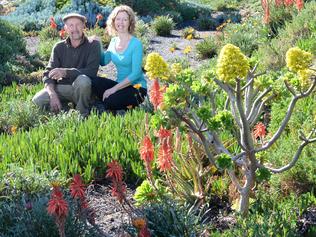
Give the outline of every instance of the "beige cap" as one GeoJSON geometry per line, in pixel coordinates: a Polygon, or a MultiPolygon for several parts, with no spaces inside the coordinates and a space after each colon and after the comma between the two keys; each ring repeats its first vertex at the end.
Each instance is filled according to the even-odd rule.
{"type": "Polygon", "coordinates": [[[70,13],[66,15],[62,18],[62,19],[64,23],[67,19],[72,18],[77,18],[81,20],[85,23],[86,21],[86,17],[80,14],[76,13],[70,13]]]}

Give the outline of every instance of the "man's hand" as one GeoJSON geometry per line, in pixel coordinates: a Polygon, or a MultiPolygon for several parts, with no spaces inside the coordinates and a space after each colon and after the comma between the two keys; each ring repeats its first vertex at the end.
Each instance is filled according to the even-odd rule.
{"type": "Polygon", "coordinates": [[[58,113],[61,109],[62,108],[60,100],[57,95],[58,94],[53,93],[55,94],[51,94],[49,95],[50,97],[50,108],[52,112],[58,113]]]}
{"type": "Polygon", "coordinates": [[[88,37],[88,41],[91,43],[94,41],[99,41],[101,44],[101,38],[99,36],[93,35],[88,37]]]}
{"type": "Polygon", "coordinates": [[[104,91],[102,99],[103,101],[111,95],[115,93],[117,91],[113,86],[112,88],[105,90],[105,93],[104,91]]]}
{"type": "Polygon", "coordinates": [[[64,77],[66,77],[66,70],[63,68],[55,68],[50,71],[48,77],[49,75],[49,78],[56,80],[58,80],[64,77]]]}

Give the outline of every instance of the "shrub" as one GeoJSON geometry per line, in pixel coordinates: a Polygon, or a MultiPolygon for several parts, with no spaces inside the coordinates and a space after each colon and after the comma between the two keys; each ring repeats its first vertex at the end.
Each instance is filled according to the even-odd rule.
{"type": "MultiPolygon", "coordinates": [[[[291,21],[286,23],[284,28],[278,30],[278,35],[269,42],[271,43],[261,44],[257,52],[257,56],[261,61],[261,65],[263,69],[273,69],[278,70],[284,66],[285,66],[285,54],[288,49],[308,41],[308,39],[315,39],[316,25],[316,18],[314,17],[316,9],[316,1],[312,1],[305,4],[305,8],[304,8],[296,15],[295,15],[291,21]]],[[[308,43],[307,48],[313,50],[313,43],[308,43]]]]}
{"type": "Polygon", "coordinates": [[[42,28],[40,32],[39,31],[39,35],[40,41],[45,41],[55,39],[59,39],[59,34],[57,30],[49,26],[42,28]]]}
{"type": "Polygon", "coordinates": [[[198,5],[192,2],[183,2],[178,6],[177,10],[181,13],[181,15],[184,21],[197,19],[200,15],[208,15],[211,9],[207,7],[200,5],[198,5]]]}
{"type": "MultiPolygon", "coordinates": [[[[36,236],[49,237],[58,237],[59,235],[54,220],[47,212],[47,205],[49,200],[50,182],[55,181],[59,181],[65,183],[65,179],[60,178],[58,173],[56,171],[50,172],[45,172],[45,174],[36,174],[33,169],[25,170],[18,167],[11,167],[9,173],[4,174],[1,178],[0,187],[0,191],[2,198],[0,201],[0,231],[3,236],[30,237],[36,236]]],[[[77,207],[77,203],[71,198],[69,193],[67,193],[66,198],[69,205],[69,212],[66,220],[65,227],[66,236],[99,236],[97,230],[92,226],[87,223],[86,219],[78,218],[77,207]]]]}
{"type": "Polygon", "coordinates": [[[221,41],[223,45],[230,43],[237,46],[248,56],[252,55],[253,51],[257,50],[259,46],[267,41],[267,35],[268,37],[267,31],[261,23],[261,19],[256,18],[252,18],[240,24],[236,23],[228,23],[224,29],[221,41]]]}
{"type": "MultiPolygon", "coordinates": [[[[189,209],[179,205],[171,200],[163,200],[163,202],[150,204],[145,205],[142,209],[146,219],[148,220],[148,227],[151,232],[152,236],[197,236],[198,230],[201,226],[198,222],[199,217],[194,215],[189,209]]],[[[133,228],[128,228],[128,233],[135,234],[135,229],[133,228]]]]}
{"type": "Polygon", "coordinates": [[[37,51],[39,55],[43,60],[48,61],[51,55],[52,51],[53,48],[56,43],[60,41],[60,39],[47,39],[46,41],[42,41],[40,42],[38,47],[38,51],[37,51]]]}
{"type": "Polygon", "coordinates": [[[44,26],[46,25],[50,16],[53,16],[56,10],[55,1],[43,0],[26,0],[18,6],[15,11],[4,17],[3,18],[15,24],[19,25],[26,31],[36,30],[40,30],[44,26]]]}
{"type": "Polygon", "coordinates": [[[203,59],[210,58],[214,57],[217,53],[218,45],[219,44],[215,41],[217,40],[213,37],[208,37],[204,39],[202,39],[204,40],[196,44],[196,49],[199,57],[203,59]]]}
{"type": "Polygon", "coordinates": [[[158,13],[162,14],[160,13],[165,9],[172,10],[176,10],[178,5],[180,1],[178,0],[162,0],[158,1],[146,0],[101,0],[106,2],[113,6],[122,5],[120,4],[128,5],[139,15],[148,15],[148,14],[152,15],[156,15],[158,13]]]}
{"type": "Polygon", "coordinates": [[[215,20],[213,20],[210,16],[206,15],[207,16],[203,16],[199,17],[197,21],[199,31],[200,30],[215,30],[216,28],[216,24],[215,20]]]}
{"type": "Polygon", "coordinates": [[[178,11],[174,11],[168,10],[170,11],[163,11],[162,10],[161,15],[165,15],[171,17],[175,23],[178,23],[176,24],[183,22],[183,19],[181,15],[178,11]]]}
{"type": "Polygon", "coordinates": [[[92,36],[94,35],[100,37],[102,44],[104,48],[107,48],[111,40],[111,38],[107,32],[105,28],[102,28],[98,26],[97,27],[91,28],[86,31],[86,35],[88,36],[92,36]]]}
{"type": "Polygon", "coordinates": [[[193,27],[187,27],[183,29],[182,32],[182,37],[186,39],[194,39],[198,37],[197,32],[193,27]]]}
{"type": "Polygon", "coordinates": [[[161,36],[165,36],[170,35],[172,30],[174,29],[175,25],[174,21],[168,16],[159,16],[155,18],[152,24],[152,26],[157,35],[161,36]]]}
{"type": "Polygon", "coordinates": [[[140,39],[143,45],[144,54],[146,54],[147,51],[149,47],[150,43],[150,39],[153,37],[154,33],[148,24],[146,23],[142,20],[138,20],[136,23],[135,32],[135,36],[140,39]]]}
{"type": "Polygon", "coordinates": [[[1,84],[9,70],[9,68],[6,64],[10,61],[14,61],[13,60],[17,54],[22,54],[26,52],[26,45],[24,40],[23,37],[22,31],[17,27],[4,20],[0,19],[0,84],[1,84]]]}
{"type": "Polygon", "coordinates": [[[96,16],[100,13],[104,18],[100,24],[104,24],[106,20],[112,9],[107,6],[101,6],[94,1],[81,0],[71,1],[71,4],[64,4],[68,0],[59,0],[61,1],[58,6],[63,6],[59,11],[56,6],[56,1],[44,0],[26,0],[18,6],[15,11],[4,17],[2,17],[12,23],[20,25],[25,31],[38,30],[48,25],[50,15],[54,17],[59,29],[63,26],[62,17],[66,14],[72,12],[77,12],[81,14],[86,16],[87,22],[88,27],[93,27],[96,22],[96,16]]]}

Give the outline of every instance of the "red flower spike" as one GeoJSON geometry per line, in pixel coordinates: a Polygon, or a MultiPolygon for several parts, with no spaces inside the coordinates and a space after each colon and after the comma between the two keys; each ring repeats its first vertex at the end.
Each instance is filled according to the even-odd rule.
{"type": "Polygon", "coordinates": [[[299,12],[304,6],[304,1],[302,0],[296,0],[296,6],[299,12]]]}
{"type": "Polygon", "coordinates": [[[50,27],[54,29],[58,28],[57,27],[57,25],[53,17],[50,17],[50,27]]]}
{"type": "Polygon", "coordinates": [[[284,4],[287,6],[289,6],[293,5],[294,1],[295,0],[284,0],[284,4]]]}
{"type": "Polygon", "coordinates": [[[173,163],[172,158],[172,150],[170,146],[170,143],[168,138],[164,138],[160,146],[158,154],[158,164],[160,171],[165,172],[165,171],[169,171],[172,167],[173,163]]]}
{"type": "Polygon", "coordinates": [[[70,186],[70,191],[71,195],[73,198],[77,198],[84,199],[85,197],[85,186],[82,181],[81,176],[78,174],[76,174],[73,179],[73,181],[70,186]]]}
{"type": "Polygon", "coordinates": [[[49,200],[47,210],[50,215],[53,215],[59,218],[64,217],[66,217],[68,213],[68,203],[63,199],[63,195],[61,191],[59,186],[54,186],[51,195],[51,199],[49,200]]]}
{"type": "Polygon", "coordinates": [[[103,19],[103,18],[102,14],[98,13],[100,14],[97,14],[96,18],[98,22],[99,21],[103,19]]]}
{"type": "Polygon", "coordinates": [[[64,29],[62,29],[59,31],[59,35],[61,39],[64,39],[66,32],[64,29]]]}
{"type": "Polygon", "coordinates": [[[157,79],[155,79],[151,88],[150,93],[150,101],[153,105],[154,106],[154,110],[157,110],[157,107],[162,103],[163,99],[163,93],[160,87],[159,83],[157,79]]]}
{"type": "Polygon", "coordinates": [[[282,5],[283,4],[283,0],[275,0],[275,5],[278,7],[282,5]]]}
{"type": "Polygon", "coordinates": [[[161,139],[170,137],[171,135],[171,131],[166,129],[165,129],[161,126],[159,130],[155,135],[157,137],[161,139]]]}
{"type": "Polygon", "coordinates": [[[268,0],[261,0],[262,7],[264,11],[264,18],[263,20],[264,24],[268,24],[270,21],[270,13],[269,4],[268,0]]]}
{"type": "Polygon", "coordinates": [[[266,129],[265,125],[261,122],[258,123],[254,126],[253,135],[256,140],[259,136],[259,138],[264,138],[266,135],[266,129]]]}
{"type": "Polygon", "coordinates": [[[141,159],[145,160],[144,161],[149,163],[153,161],[154,159],[154,148],[150,138],[147,136],[145,136],[142,142],[142,144],[140,150],[141,159]]]}
{"type": "Polygon", "coordinates": [[[112,179],[117,181],[121,181],[123,177],[123,172],[122,168],[119,163],[115,160],[111,162],[107,165],[108,168],[106,172],[106,177],[112,178],[112,179]]]}

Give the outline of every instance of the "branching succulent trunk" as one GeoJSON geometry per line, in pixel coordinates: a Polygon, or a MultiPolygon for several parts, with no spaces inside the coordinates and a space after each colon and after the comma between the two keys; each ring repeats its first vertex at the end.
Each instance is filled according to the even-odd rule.
{"type": "MultiPolygon", "coordinates": [[[[289,105],[288,110],[278,130],[266,144],[259,148],[255,148],[252,132],[252,128],[259,118],[262,112],[263,107],[276,95],[273,94],[269,95],[271,88],[266,89],[260,93],[259,90],[254,88],[254,80],[259,75],[254,74],[255,68],[248,75],[246,84],[243,88],[239,79],[237,79],[235,88],[216,79],[214,79],[218,86],[226,92],[228,96],[227,105],[229,104],[233,117],[240,132],[236,137],[238,143],[242,151],[238,154],[231,154],[225,147],[216,132],[208,130],[204,125],[202,120],[191,110],[187,113],[181,113],[175,110],[176,115],[187,125],[190,130],[195,141],[203,145],[206,154],[209,159],[211,164],[216,165],[215,156],[223,153],[228,154],[243,173],[245,182],[242,185],[233,170],[228,170],[229,176],[240,194],[239,204],[239,212],[243,215],[247,215],[249,208],[249,199],[255,185],[256,179],[256,170],[259,168],[265,168],[269,170],[273,173],[280,173],[293,167],[305,146],[312,142],[316,142],[316,138],[311,138],[316,131],[313,131],[307,138],[303,135],[300,136],[303,141],[293,159],[290,163],[278,169],[267,167],[256,159],[256,153],[267,149],[272,146],[280,136],[287,124],[291,116],[297,101],[301,98],[306,97],[314,91],[316,84],[316,80],[314,77],[312,85],[305,93],[296,94],[293,89],[286,82],[286,86],[293,95],[293,99],[289,105]]],[[[215,108],[212,108],[214,113],[215,108]]]]}

